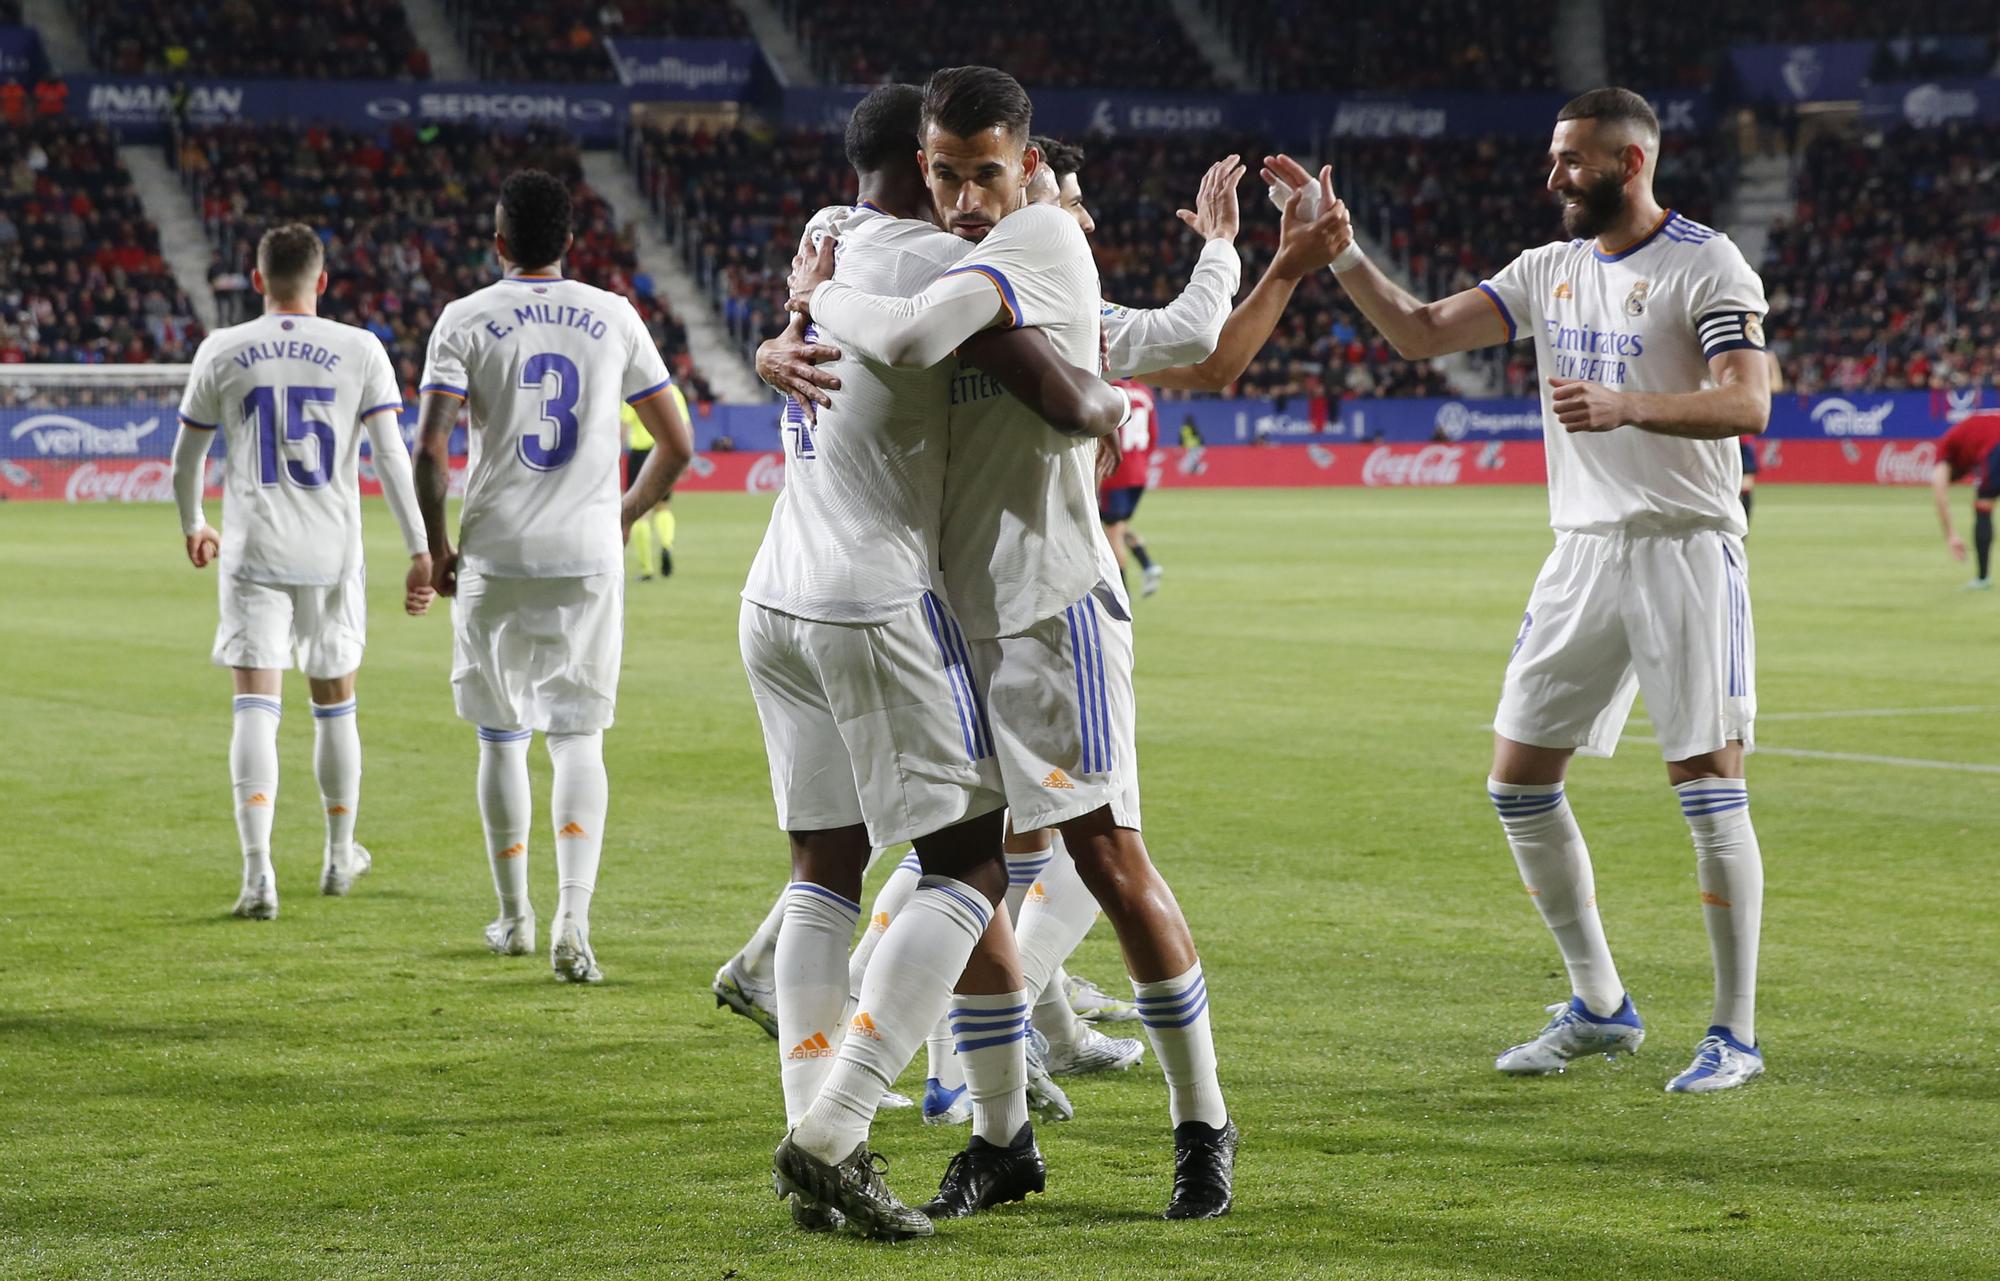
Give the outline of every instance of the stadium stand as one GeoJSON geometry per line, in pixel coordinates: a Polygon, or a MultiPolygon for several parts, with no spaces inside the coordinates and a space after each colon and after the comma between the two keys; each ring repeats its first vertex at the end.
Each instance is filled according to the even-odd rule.
{"type": "Polygon", "coordinates": [[[748,350],[782,326],[786,276],[804,222],[817,208],[854,199],[854,179],[837,136],[798,131],[770,134],[678,127],[646,130],[633,149],[640,183],[700,285],[706,290],[732,335],[748,350]]]}
{"type": "Polygon", "coordinates": [[[1083,5],[1066,0],[1015,0],[1010,4],[975,7],[934,5],[921,0],[795,0],[786,6],[802,46],[829,83],[921,82],[935,68],[976,61],[1004,67],[1029,87],[1097,87],[1142,89],[1207,90],[1223,88],[1178,21],[1154,0],[1097,0],[1083,5]]]}
{"type": "Polygon", "coordinates": [[[751,32],[742,13],[723,0],[447,0],[446,7],[482,76],[506,80],[557,81],[610,81],[618,75],[602,43],[619,35],[714,39],[751,39],[751,32]]]}
{"type": "Polygon", "coordinates": [[[190,303],[160,258],[158,230],[147,220],[109,130],[72,119],[42,118],[8,126],[0,140],[0,363],[78,363],[177,362],[189,360],[203,332],[190,303]]]}
{"type": "Polygon", "coordinates": [[[0,0],[0,26],[20,26],[23,21],[23,10],[20,0],[0,0]]]}
{"type": "Polygon", "coordinates": [[[1548,89],[1555,87],[1550,14],[1526,16],[1517,7],[1470,0],[1416,0],[1412,3],[1332,13],[1320,0],[1206,0],[1209,11],[1268,89],[1325,91],[1376,90],[1491,90],[1548,89]]]}
{"type": "Polygon", "coordinates": [[[1995,290],[2000,290],[2000,209],[1991,196],[2000,175],[2000,125],[1965,125],[1933,130],[1897,129],[1875,147],[1854,136],[1823,136],[1806,146],[1796,178],[1796,217],[1773,231],[1762,271],[1772,308],[1770,338],[1799,391],[1944,388],[1993,383],[2000,375],[2000,326],[1994,319],[1995,290]]]}
{"type": "MultiPolygon", "coordinates": [[[[1728,0],[1698,0],[1671,6],[1619,3],[1605,5],[1608,62],[1615,81],[1649,88],[1704,87],[1727,79],[1728,46],[1738,43],[1830,42],[1952,36],[1980,38],[1988,44],[1985,66],[1992,67],[1996,50],[1996,22],[1990,6],[1968,5],[1949,0],[1911,0],[1895,4],[1868,3],[1863,0],[1774,0],[1748,5],[1728,0]]],[[[1875,70],[1878,76],[1923,75],[1937,51],[1928,52],[1919,44],[1881,50],[1875,70]]]]}
{"type": "Polygon", "coordinates": [[[398,126],[376,135],[312,126],[304,128],[234,126],[196,131],[184,139],[177,160],[218,254],[211,278],[225,307],[245,315],[253,300],[247,292],[257,239],[273,223],[296,218],[318,228],[328,245],[330,285],[321,305],[325,315],[372,329],[387,345],[407,392],[415,388],[435,314],[447,302],[493,281],[500,271],[491,249],[493,201],[506,174],[524,166],[539,166],[567,179],[576,195],[578,239],[565,264],[569,274],[633,300],[691,399],[710,399],[708,386],[689,362],[685,332],[638,266],[629,229],[618,228],[609,206],[585,185],[575,144],[566,133],[540,129],[519,133],[490,132],[463,126],[424,131],[398,126]]]}
{"type": "Polygon", "coordinates": [[[295,79],[429,79],[429,57],[411,33],[401,0],[294,0],[262,5],[240,0],[82,0],[79,15],[93,61],[104,71],[124,75],[226,76],[295,79]]]}

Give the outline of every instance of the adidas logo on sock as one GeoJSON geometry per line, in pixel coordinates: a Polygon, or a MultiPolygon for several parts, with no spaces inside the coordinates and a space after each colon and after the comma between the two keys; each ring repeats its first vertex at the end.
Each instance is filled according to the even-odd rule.
{"type": "Polygon", "coordinates": [[[880,1041],[882,1038],[871,1016],[866,1011],[855,1014],[850,1026],[850,1034],[863,1036],[880,1041]]]}
{"type": "Polygon", "coordinates": [[[1031,901],[1046,901],[1046,892],[1041,882],[1037,881],[1029,889],[1026,898],[1031,901]]]}
{"type": "Polygon", "coordinates": [[[582,838],[587,836],[586,831],[578,824],[573,821],[564,825],[557,833],[559,838],[582,838]]]}
{"type": "Polygon", "coordinates": [[[1060,768],[1052,769],[1041,785],[1046,788],[1064,790],[1073,790],[1075,785],[1060,768]]]}
{"type": "Polygon", "coordinates": [[[525,854],[526,848],[525,843],[516,843],[498,851],[495,857],[505,859],[519,857],[525,854]]]}
{"type": "Polygon", "coordinates": [[[1710,891],[1704,890],[1700,892],[1700,901],[1703,905],[1722,908],[1729,908],[1733,906],[1731,902],[1710,891]]]}
{"type": "Polygon", "coordinates": [[[824,1033],[817,1032],[793,1048],[786,1056],[788,1060],[807,1060],[834,1056],[837,1052],[824,1033]]]}
{"type": "Polygon", "coordinates": [[[890,917],[887,912],[878,912],[873,916],[870,926],[871,930],[879,933],[885,931],[889,927],[890,917]]]}
{"type": "Polygon", "coordinates": [[[268,807],[270,803],[268,796],[263,793],[254,793],[244,802],[246,806],[263,806],[268,807]]]}
{"type": "Polygon", "coordinates": [[[339,816],[349,813],[349,808],[343,805],[336,804],[326,808],[326,813],[331,816],[339,816]]]}

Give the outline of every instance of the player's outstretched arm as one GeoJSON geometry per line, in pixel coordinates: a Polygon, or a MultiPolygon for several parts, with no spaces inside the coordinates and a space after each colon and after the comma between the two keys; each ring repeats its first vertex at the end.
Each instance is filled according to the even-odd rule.
{"type": "Polygon", "coordinates": [[[821,326],[839,335],[848,348],[871,360],[897,368],[927,369],[944,359],[973,335],[999,322],[1006,314],[1005,302],[988,277],[972,270],[944,276],[912,299],[873,295],[833,279],[833,240],[824,241],[808,272],[793,277],[794,294],[787,309],[810,314],[821,326]]]}
{"type": "Polygon", "coordinates": [[[425,521],[418,506],[408,451],[399,426],[399,406],[384,406],[363,418],[363,427],[368,433],[375,470],[386,500],[403,536],[410,562],[406,577],[405,612],[415,617],[426,613],[436,592],[432,585],[433,564],[429,552],[425,521]]]}
{"type": "Polygon", "coordinates": [[[186,554],[195,568],[204,568],[214,560],[219,550],[219,535],[206,521],[202,506],[206,458],[214,439],[216,429],[191,423],[183,418],[174,446],[172,466],[172,483],[185,540],[186,554]]]}
{"type": "Polygon", "coordinates": [[[417,506],[423,522],[432,563],[432,586],[437,593],[450,598],[456,594],[457,554],[449,539],[445,511],[450,475],[449,440],[464,401],[458,396],[433,390],[422,395],[413,481],[417,506]]]}
{"type": "Polygon", "coordinates": [[[1152,373],[1149,378],[1156,386],[1179,390],[1222,391],[1237,380],[1269,339],[1302,278],[1328,266],[1352,244],[1352,230],[1343,209],[1325,208],[1314,218],[1305,206],[1303,192],[1293,192],[1282,208],[1279,248],[1261,279],[1224,322],[1213,351],[1199,362],[1152,373]]]}
{"type": "Polygon", "coordinates": [[[631,525],[660,503],[691,461],[693,454],[692,429],[677,396],[661,393],[636,403],[633,408],[656,443],[621,502],[622,534],[628,538],[631,525]]]}
{"type": "Polygon", "coordinates": [[[1950,463],[1939,462],[1932,468],[1931,483],[1935,506],[1949,551],[1956,560],[1963,561],[1967,559],[1967,548],[1965,542],[1957,533],[1950,510],[1950,487],[1952,479],[1950,463]]]}
{"type": "Polygon", "coordinates": [[[1709,362],[1713,386],[1690,394],[1623,392],[1592,382],[1550,377],[1552,407],[1559,422],[1569,432],[1603,432],[1627,425],[1658,434],[1690,439],[1711,440],[1762,433],[1768,422],[1770,408],[1769,365],[1761,349],[1741,348],[1716,354],[1709,362]]]}
{"type": "Polygon", "coordinates": [[[962,355],[991,377],[1059,432],[1077,437],[1103,437],[1114,433],[1130,408],[1126,395],[1064,359],[1044,334],[1035,329],[991,330],[972,337],[962,347],[962,355]]]}
{"type": "MultiPolygon", "coordinates": [[[[1332,266],[1337,282],[1404,360],[1425,359],[1509,342],[1509,327],[1487,295],[1473,288],[1434,302],[1421,302],[1370,262],[1351,242],[1332,266]]],[[[1291,156],[1268,156],[1263,174],[1268,183],[1296,192],[1315,187],[1317,196],[1306,200],[1309,209],[1322,213],[1336,212],[1351,238],[1351,216],[1332,191],[1330,167],[1323,168],[1316,180],[1291,156]]]]}

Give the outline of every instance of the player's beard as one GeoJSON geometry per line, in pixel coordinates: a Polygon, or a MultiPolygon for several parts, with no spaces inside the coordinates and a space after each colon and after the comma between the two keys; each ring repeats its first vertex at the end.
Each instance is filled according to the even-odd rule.
{"type": "Polygon", "coordinates": [[[1575,205],[1562,204],[1561,219],[1565,232],[1573,238],[1586,239],[1596,237],[1615,224],[1626,210],[1626,198],[1622,181],[1614,175],[1605,174],[1590,184],[1560,194],[1558,199],[1572,195],[1578,199],[1575,205]]]}

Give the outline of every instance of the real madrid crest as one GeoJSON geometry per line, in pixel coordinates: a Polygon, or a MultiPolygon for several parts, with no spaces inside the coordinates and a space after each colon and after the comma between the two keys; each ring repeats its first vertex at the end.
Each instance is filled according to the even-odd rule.
{"type": "Polygon", "coordinates": [[[1745,337],[1758,348],[1762,348],[1766,345],[1764,329],[1760,319],[1755,313],[1746,315],[1743,326],[1745,337]]]}
{"type": "Polygon", "coordinates": [[[1636,282],[1624,303],[1624,311],[1634,318],[1643,314],[1650,289],[1650,282],[1642,279],[1636,282]]]}

